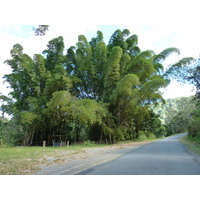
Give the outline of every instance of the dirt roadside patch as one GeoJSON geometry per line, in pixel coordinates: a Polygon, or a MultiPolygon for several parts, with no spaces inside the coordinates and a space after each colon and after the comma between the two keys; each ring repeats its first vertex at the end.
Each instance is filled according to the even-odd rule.
{"type": "MultiPolygon", "coordinates": [[[[84,151],[74,154],[65,155],[64,158],[61,156],[62,159],[58,159],[53,157],[48,157],[47,160],[48,162],[44,165],[39,166],[41,170],[35,173],[34,175],[74,175],[93,167],[115,159],[133,150],[143,146],[151,143],[155,141],[144,141],[142,142],[135,142],[124,144],[118,144],[104,147],[94,148],[85,148],[84,151]]],[[[65,152],[62,153],[65,154],[65,152]]]]}

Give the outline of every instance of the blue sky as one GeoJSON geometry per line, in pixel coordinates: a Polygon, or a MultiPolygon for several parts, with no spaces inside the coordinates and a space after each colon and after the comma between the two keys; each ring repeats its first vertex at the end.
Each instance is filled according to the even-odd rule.
{"type": "Polygon", "coordinates": [[[29,38],[33,29],[33,26],[31,25],[21,25],[20,27],[15,25],[3,25],[2,28],[2,32],[5,34],[7,34],[22,38],[27,39],[29,38]]]}

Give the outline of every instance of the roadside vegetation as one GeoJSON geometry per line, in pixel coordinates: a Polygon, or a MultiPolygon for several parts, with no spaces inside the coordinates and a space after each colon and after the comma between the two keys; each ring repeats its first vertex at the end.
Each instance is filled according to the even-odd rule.
{"type": "Polygon", "coordinates": [[[180,63],[176,66],[177,67],[173,66],[169,69],[169,73],[171,77],[176,79],[184,84],[184,83],[188,82],[194,86],[196,90],[196,94],[193,98],[194,106],[193,104],[194,108],[190,110],[190,119],[188,125],[188,142],[190,142],[192,147],[193,146],[197,146],[198,149],[198,145],[200,142],[200,58],[198,58],[188,65],[187,66],[188,61],[189,60],[185,59],[185,64],[181,63],[180,63]]]}
{"type": "Polygon", "coordinates": [[[186,145],[188,149],[195,153],[200,155],[200,143],[199,139],[190,138],[189,136],[185,136],[181,138],[180,141],[185,145],[186,145]]]}
{"type": "Polygon", "coordinates": [[[174,134],[188,132],[189,129],[191,125],[193,118],[193,116],[192,116],[196,109],[196,105],[197,101],[192,96],[190,97],[179,97],[171,99],[166,99],[166,103],[164,104],[160,104],[156,106],[153,107],[154,112],[159,115],[161,120],[165,127],[167,131],[167,136],[174,135],[174,134]]]}
{"type": "MultiPolygon", "coordinates": [[[[17,147],[0,147],[0,175],[18,175],[22,174],[25,175],[32,174],[40,169],[41,166],[44,165],[59,164],[67,160],[76,159],[77,155],[79,159],[80,157],[86,155],[85,148],[106,148],[119,147],[124,144],[133,143],[133,141],[127,141],[109,145],[107,144],[96,144],[93,142],[88,141],[81,144],[74,144],[69,146],[59,147],[45,147],[45,149],[42,147],[23,147],[25,146],[17,147]]],[[[150,138],[145,140],[138,139],[135,143],[142,141],[144,142],[158,140],[150,138]]]]}
{"type": "Polygon", "coordinates": [[[62,147],[45,147],[45,149],[42,147],[23,147],[25,146],[17,147],[0,147],[0,175],[11,174],[31,174],[39,169],[39,166],[44,164],[46,165],[54,163],[59,163],[68,158],[73,158],[73,155],[78,154],[85,153],[84,149],[87,148],[103,147],[107,145],[105,144],[99,144],[89,143],[88,141],[88,143],[80,145],[73,145],[62,147]]]}

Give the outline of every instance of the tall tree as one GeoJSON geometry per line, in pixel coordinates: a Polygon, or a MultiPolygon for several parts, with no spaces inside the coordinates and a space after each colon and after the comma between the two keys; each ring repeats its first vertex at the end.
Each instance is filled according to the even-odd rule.
{"type": "Polygon", "coordinates": [[[64,135],[75,140],[81,140],[81,133],[87,130],[87,138],[112,142],[138,137],[141,131],[145,131],[148,123],[150,116],[154,116],[157,131],[159,125],[150,108],[150,105],[163,101],[159,88],[166,87],[169,82],[164,75],[162,63],[171,53],[179,53],[179,50],[175,48],[169,48],[156,55],[152,50],[141,51],[138,45],[138,39],[137,35],[130,35],[130,30],[116,30],[111,37],[107,46],[103,40],[103,33],[98,31],[96,36],[89,43],[84,35],[79,35],[77,44],[67,49],[66,55],[64,52],[64,40],[62,36],[52,39],[47,45],[47,49],[43,51],[43,55],[35,54],[33,59],[24,53],[22,46],[18,44],[14,46],[11,52],[12,59],[5,61],[13,70],[11,74],[5,76],[6,81],[10,83],[12,90],[8,107],[12,108],[13,115],[18,118],[18,122],[22,124],[26,133],[24,140],[26,144],[39,140],[47,139],[50,143],[53,135],[64,135]]]}
{"type": "Polygon", "coordinates": [[[104,98],[107,99],[107,98],[114,88],[116,87],[117,83],[120,79],[120,61],[122,53],[122,49],[121,48],[117,46],[118,47],[114,47],[111,52],[109,57],[108,58],[106,65],[104,81],[104,98]]]}

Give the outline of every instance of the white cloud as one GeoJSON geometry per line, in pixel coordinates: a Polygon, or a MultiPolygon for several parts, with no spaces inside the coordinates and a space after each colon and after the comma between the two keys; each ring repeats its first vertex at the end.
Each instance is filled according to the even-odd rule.
{"type": "MultiPolygon", "coordinates": [[[[0,89],[1,87],[0,93],[6,95],[11,91],[5,87],[9,85],[5,83],[2,82],[4,81],[2,77],[6,74],[7,74],[11,73],[11,70],[9,66],[5,64],[4,65],[4,61],[10,58],[10,51],[12,48],[14,44],[19,43],[25,43],[26,40],[22,38],[16,37],[18,36],[11,35],[10,28],[11,27],[2,27],[0,30],[0,89]]],[[[17,31],[21,27],[16,26],[15,25],[17,31]]]]}
{"type": "Polygon", "coordinates": [[[155,51],[158,53],[166,48],[171,47],[175,47],[180,49],[181,53],[181,57],[192,56],[196,57],[199,56],[200,52],[199,46],[200,44],[200,30],[197,26],[196,24],[183,24],[179,23],[181,24],[164,24],[162,25],[156,24],[149,26],[145,26],[147,27],[145,30],[144,26],[137,26],[131,25],[129,26],[132,33],[136,33],[139,37],[139,44],[142,48],[143,50],[147,49],[151,49],[155,51]]]}
{"type": "Polygon", "coordinates": [[[193,96],[195,93],[194,87],[193,86],[188,84],[182,85],[176,81],[172,81],[168,87],[164,89],[160,90],[163,92],[163,96],[166,100],[168,98],[173,98],[187,96],[185,97],[193,96]]]}

